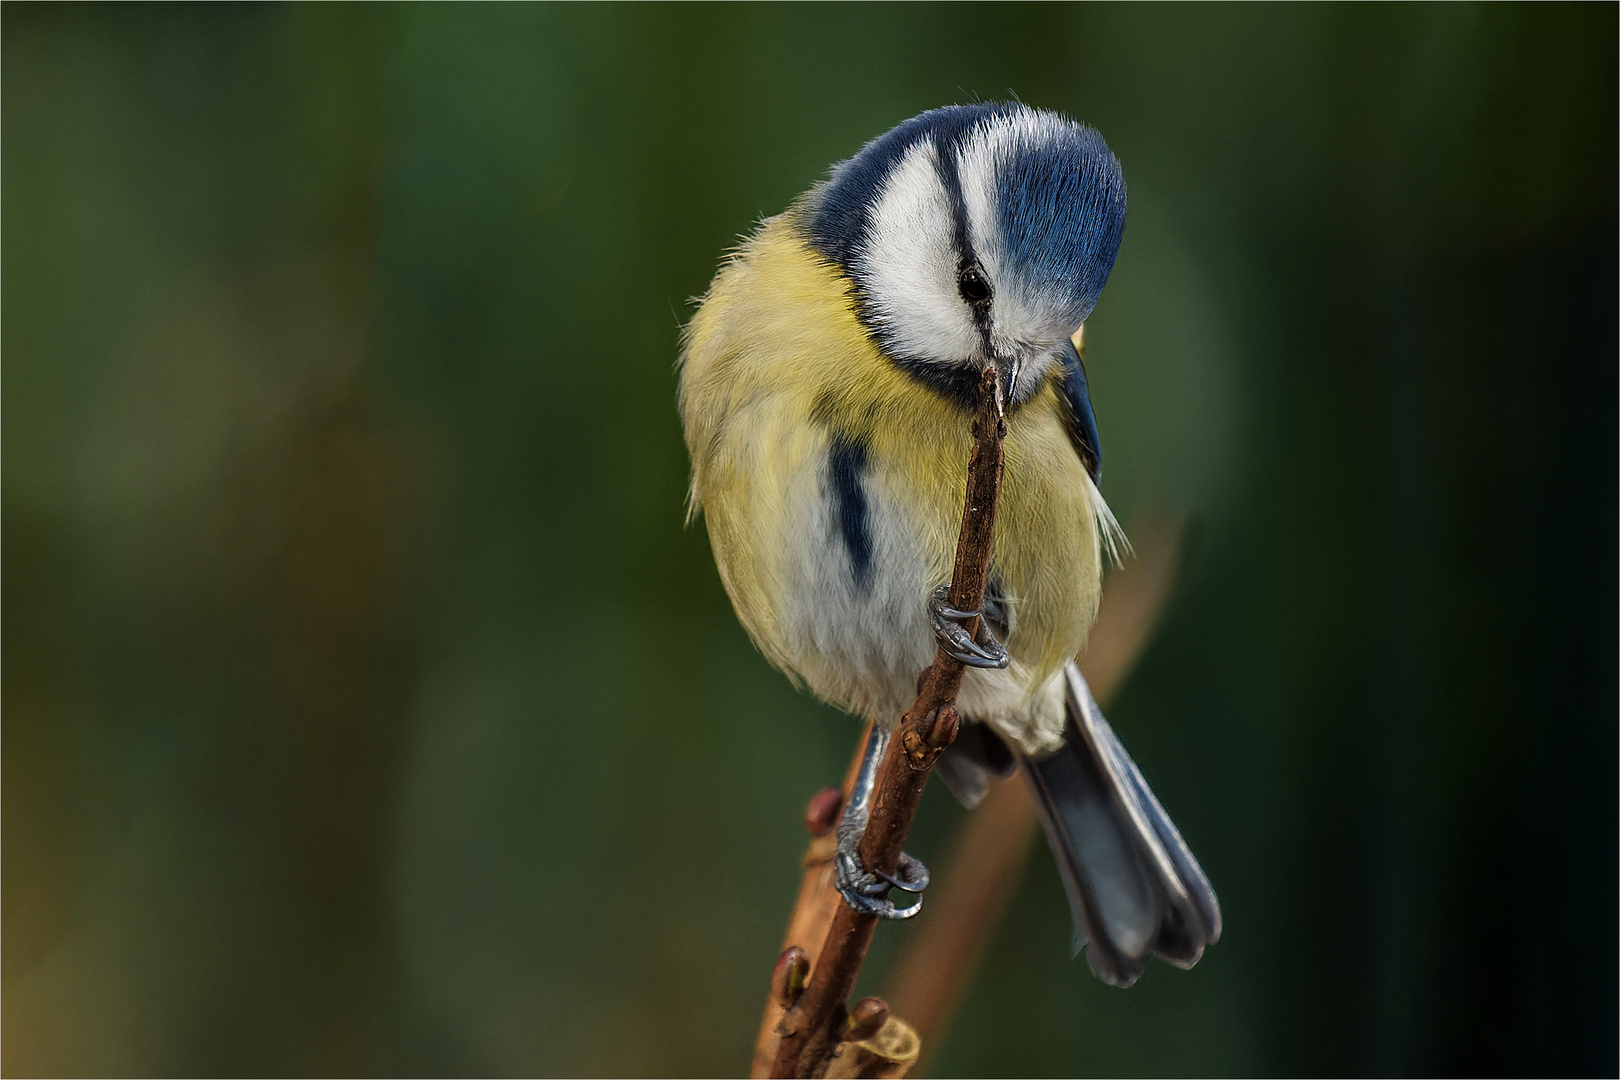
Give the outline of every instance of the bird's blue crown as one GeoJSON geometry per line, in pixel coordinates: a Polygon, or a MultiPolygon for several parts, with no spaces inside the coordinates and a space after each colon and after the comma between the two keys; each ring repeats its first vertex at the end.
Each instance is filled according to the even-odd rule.
{"type": "Polygon", "coordinates": [[[1017,274],[1029,291],[1038,292],[1071,332],[1088,316],[1109,276],[1122,235],[1126,213],[1126,188],[1120,165],[1096,130],[1054,114],[1013,102],[941,107],[915,116],[868,143],[856,156],[836,166],[813,200],[807,230],[816,249],[864,288],[876,233],[873,220],[886,191],[893,188],[898,170],[923,146],[951,207],[958,258],[970,262],[982,255],[973,248],[990,241],[1000,246],[1007,273],[1017,274]],[[987,188],[995,238],[978,235],[969,227],[975,183],[987,188]]]}

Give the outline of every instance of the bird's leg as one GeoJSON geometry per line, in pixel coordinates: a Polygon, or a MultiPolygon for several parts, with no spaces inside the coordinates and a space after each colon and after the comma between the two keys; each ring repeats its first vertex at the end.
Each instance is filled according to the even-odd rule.
{"type": "Polygon", "coordinates": [[[970,667],[1004,669],[1009,665],[1009,657],[1005,649],[990,631],[980,611],[962,611],[949,606],[948,586],[942,586],[931,596],[930,607],[934,631],[942,649],[951,657],[970,667]],[[980,616],[977,639],[969,634],[962,623],[980,616]]]}
{"type": "Polygon", "coordinates": [[[921,899],[906,907],[896,907],[887,895],[891,887],[920,894],[929,884],[929,873],[923,863],[902,852],[895,876],[869,871],[861,865],[858,850],[868,822],[878,768],[891,734],[875,722],[867,740],[860,769],[851,795],[837,828],[837,850],[834,862],[836,888],[854,911],[892,920],[907,919],[917,914],[923,905],[921,899]]]}

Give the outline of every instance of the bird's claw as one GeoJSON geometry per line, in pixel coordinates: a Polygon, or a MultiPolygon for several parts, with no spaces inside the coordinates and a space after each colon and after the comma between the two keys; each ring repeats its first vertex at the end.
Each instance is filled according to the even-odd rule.
{"type": "Polygon", "coordinates": [[[1004,669],[1009,665],[1010,659],[1005,649],[989,630],[981,617],[978,628],[980,641],[968,633],[962,623],[982,615],[981,611],[961,611],[948,604],[948,588],[943,586],[933,594],[930,603],[933,627],[942,649],[948,655],[967,666],[988,669],[1004,669]]]}
{"type": "Polygon", "coordinates": [[[896,872],[898,876],[892,876],[879,870],[870,871],[873,875],[891,887],[915,894],[920,894],[930,885],[930,877],[927,867],[919,860],[902,851],[896,872]]]}
{"type": "Polygon", "coordinates": [[[894,904],[887,895],[891,888],[899,888],[908,892],[919,893],[928,886],[929,877],[926,867],[912,856],[902,854],[896,877],[864,870],[853,851],[840,850],[835,859],[835,884],[841,895],[853,910],[887,920],[902,920],[911,918],[920,912],[923,902],[920,897],[913,903],[902,907],[894,904]]]}
{"type": "Polygon", "coordinates": [[[859,771],[837,828],[837,840],[834,868],[835,887],[853,911],[889,920],[907,919],[916,915],[922,908],[922,899],[904,907],[898,907],[887,898],[891,887],[918,894],[929,884],[929,872],[921,862],[904,853],[900,855],[895,875],[864,869],[859,856],[859,847],[868,823],[878,767],[890,737],[889,730],[876,724],[870,730],[859,771]]]}

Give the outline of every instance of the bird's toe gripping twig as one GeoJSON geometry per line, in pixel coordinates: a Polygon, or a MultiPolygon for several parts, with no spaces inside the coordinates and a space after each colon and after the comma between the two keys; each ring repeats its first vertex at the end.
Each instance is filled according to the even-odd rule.
{"type": "Polygon", "coordinates": [[[929,872],[920,861],[905,853],[900,854],[894,875],[866,869],[860,860],[859,849],[868,822],[876,770],[889,741],[889,732],[875,724],[868,738],[862,763],[853,790],[837,827],[837,848],[834,860],[834,879],[838,891],[853,910],[887,920],[910,919],[922,909],[922,899],[900,908],[887,897],[893,887],[912,893],[921,893],[929,883],[929,872]]]}
{"type": "Polygon", "coordinates": [[[1004,669],[1009,665],[1009,657],[1004,647],[994,636],[981,616],[981,611],[962,611],[949,605],[948,586],[943,586],[932,595],[929,605],[934,631],[944,652],[966,666],[977,668],[1004,669]],[[980,618],[977,637],[970,635],[963,624],[974,618],[980,618]]]}
{"type": "Polygon", "coordinates": [[[906,906],[898,906],[887,896],[892,887],[911,893],[921,893],[929,883],[929,874],[925,865],[907,853],[901,855],[896,875],[868,871],[861,866],[857,853],[861,834],[853,831],[847,840],[841,829],[835,862],[835,881],[838,891],[854,910],[886,920],[903,920],[915,916],[922,908],[922,898],[906,906]]]}

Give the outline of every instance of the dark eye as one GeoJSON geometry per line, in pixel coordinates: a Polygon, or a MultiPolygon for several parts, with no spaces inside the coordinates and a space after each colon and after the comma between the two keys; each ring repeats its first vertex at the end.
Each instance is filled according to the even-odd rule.
{"type": "Polygon", "coordinates": [[[987,304],[991,297],[990,285],[977,266],[967,266],[959,273],[959,291],[965,301],[971,306],[977,308],[987,304]]]}

